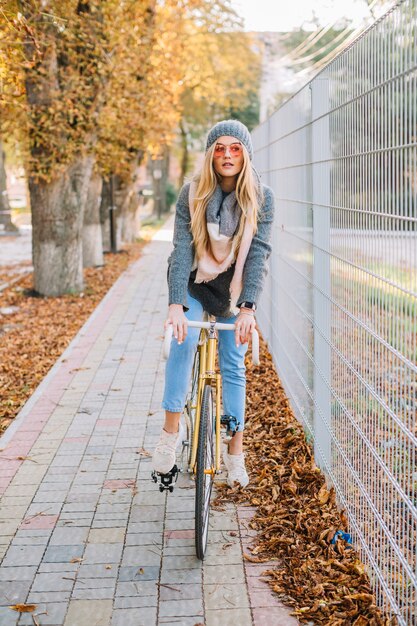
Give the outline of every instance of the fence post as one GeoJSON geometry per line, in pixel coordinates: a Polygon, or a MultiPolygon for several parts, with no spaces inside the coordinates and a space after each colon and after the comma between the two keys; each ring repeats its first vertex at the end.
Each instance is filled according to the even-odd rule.
{"type": "Polygon", "coordinates": [[[329,110],[329,79],[325,76],[320,76],[311,82],[311,113],[312,117],[311,138],[313,233],[313,305],[314,333],[314,374],[313,379],[314,401],[314,411],[315,459],[318,467],[331,469],[331,439],[329,429],[331,425],[331,395],[326,381],[331,381],[331,352],[329,343],[331,328],[331,311],[328,296],[331,292],[330,267],[330,256],[328,252],[330,245],[330,162],[331,157],[329,119],[327,114],[329,110]]]}

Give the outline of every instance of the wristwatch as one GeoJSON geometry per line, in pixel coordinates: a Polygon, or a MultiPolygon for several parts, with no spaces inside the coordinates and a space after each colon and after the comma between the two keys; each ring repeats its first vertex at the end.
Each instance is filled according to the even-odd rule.
{"type": "Polygon", "coordinates": [[[251,309],[251,310],[256,311],[256,304],[252,302],[246,301],[245,301],[240,304],[240,308],[244,308],[251,309]]]}

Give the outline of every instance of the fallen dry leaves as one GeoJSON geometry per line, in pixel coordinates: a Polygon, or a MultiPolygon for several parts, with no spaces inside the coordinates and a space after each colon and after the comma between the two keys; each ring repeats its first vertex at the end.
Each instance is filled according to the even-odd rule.
{"type": "Polygon", "coordinates": [[[5,430],[29,397],[93,311],[110,287],[131,262],[140,256],[144,243],[128,244],[121,254],[105,254],[105,266],[98,268],[85,269],[85,289],[82,295],[70,295],[54,298],[42,298],[31,296],[32,274],[27,275],[0,293],[0,309],[11,307],[18,307],[16,311],[10,314],[0,315],[0,433],[5,430]]]}
{"type": "Polygon", "coordinates": [[[15,604],[17,605],[13,605],[9,606],[9,608],[15,611],[23,613],[28,612],[34,612],[37,607],[37,605],[33,604],[15,604]]]}
{"type": "Polygon", "coordinates": [[[245,433],[246,463],[251,476],[251,483],[244,491],[219,484],[215,506],[231,500],[256,507],[255,514],[248,525],[257,532],[251,554],[245,553],[244,559],[258,564],[277,558],[277,567],[267,569],[269,584],[285,603],[294,609],[293,613],[301,623],[317,624],[331,626],[386,626],[398,623],[383,614],[376,605],[368,577],[356,551],[343,540],[338,540],[334,546],[330,543],[338,529],[347,531],[347,519],[345,513],[337,508],[334,488],[327,489],[324,476],[315,464],[311,447],[307,444],[303,429],[291,410],[288,399],[276,373],[270,354],[262,340],[261,345],[261,366],[255,367],[247,360],[247,423],[245,433]]]}

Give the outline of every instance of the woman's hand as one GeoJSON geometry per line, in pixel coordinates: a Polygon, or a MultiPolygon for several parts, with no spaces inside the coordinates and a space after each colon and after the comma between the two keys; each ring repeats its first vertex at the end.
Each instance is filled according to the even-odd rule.
{"type": "Polygon", "coordinates": [[[170,304],[168,311],[168,317],[164,325],[165,330],[167,328],[168,324],[172,324],[174,337],[175,337],[180,345],[185,339],[187,334],[187,319],[184,313],[183,306],[180,304],[170,304]]]}
{"type": "Polygon", "coordinates": [[[239,343],[244,344],[248,342],[252,332],[256,327],[256,323],[253,311],[250,309],[241,308],[235,323],[235,337],[236,345],[239,346],[239,343]]]}

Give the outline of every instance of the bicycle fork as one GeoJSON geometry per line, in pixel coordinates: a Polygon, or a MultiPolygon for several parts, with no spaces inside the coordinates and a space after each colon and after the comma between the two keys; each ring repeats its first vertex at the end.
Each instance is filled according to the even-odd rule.
{"type": "MultiPolygon", "coordinates": [[[[216,332],[213,324],[208,331],[208,339],[200,347],[200,369],[199,378],[200,382],[197,400],[197,406],[196,413],[199,417],[201,413],[202,396],[205,384],[208,383],[215,389],[216,402],[215,431],[215,461],[213,467],[204,469],[205,473],[213,475],[220,473],[220,437],[221,415],[221,375],[215,371],[215,366],[217,342],[216,332]]],[[[196,421],[193,434],[192,451],[190,462],[190,466],[195,473],[196,459],[200,421],[200,417],[196,421]]]]}

